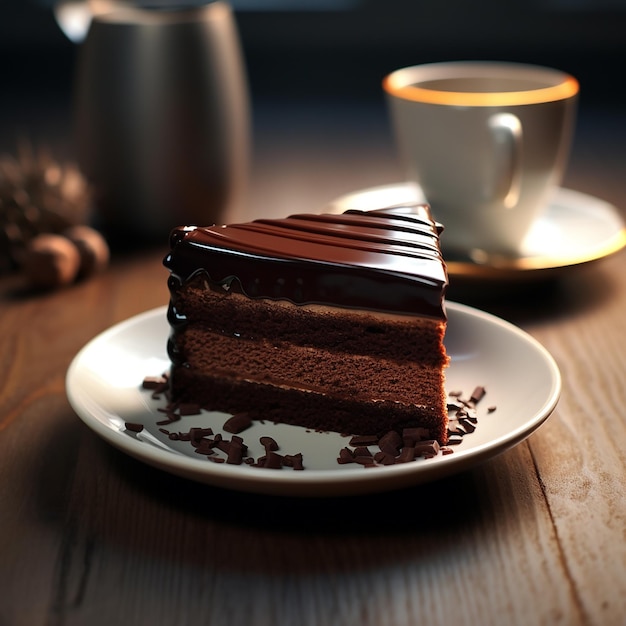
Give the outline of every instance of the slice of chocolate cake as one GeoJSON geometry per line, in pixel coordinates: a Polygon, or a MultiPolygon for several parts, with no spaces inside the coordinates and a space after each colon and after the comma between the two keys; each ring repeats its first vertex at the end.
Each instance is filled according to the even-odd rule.
{"type": "Polygon", "coordinates": [[[444,302],[447,277],[439,246],[440,225],[434,223],[427,205],[414,205],[366,212],[350,211],[343,214],[305,215],[224,226],[178,228],[171,234],[171,251],[163,262],[171,273],[169,284],[171,295],[168,317],[172,330],[167,348],[172,362],[170,383],[173,400],[229,413],[249,413],[253,418],[351,434],[381,434],[393,429],[420,427],[427,429],[430,437],[444,444],[447,438],[447,415],[443,373],[448,361],[443,344],[446,321],[444,302]]]}

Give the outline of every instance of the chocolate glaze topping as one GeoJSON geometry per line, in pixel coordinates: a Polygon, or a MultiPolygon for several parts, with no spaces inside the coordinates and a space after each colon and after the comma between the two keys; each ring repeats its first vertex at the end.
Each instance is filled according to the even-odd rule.
{"type": "Polygon", "coordinates": [[[440,225],[434,222],[426,205],[411,205],[368,211],[349,211],[343,214],[294,215],[284,219],[261,219],[249,223],[206,227],[179,227],[172,232],[170,240],[171,251],[163,262],[171,273],[169,286],[172,294],[170,317],[175,317],[175,294],[180,286],[200,272],[204,273],[212,284],[240,292],[251,298],[285,299],[296,304],[322,304],[387,312],[425,315],[445,319],[443,298],[447,283],[447,275],[439,247],[440,225]]]}

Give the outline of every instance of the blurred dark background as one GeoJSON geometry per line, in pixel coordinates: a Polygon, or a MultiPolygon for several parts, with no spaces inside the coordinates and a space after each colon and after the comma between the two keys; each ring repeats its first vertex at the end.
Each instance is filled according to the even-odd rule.
{"type": "MultiPolygon", "coordinates": [[[[377,95],[380,79],[387,72],[403,65],[450,59],[503,59],[551,65],[576,74],[585,87],[585,98],[611,100],[624,90],[624,54],[626,50],[626,0],[385,0],[233,0],[253,88],[262,93],[296,92],[306,94],[338,91],[343,94],[377,95]]],[[[27,89],[42,81],[51,87],[66,89],[77,49],[64,36],[54,20],[52,0],[4,0],[0,5],[0,45],[3,55],[4,90],[27,89]]]]}
{"type": "MultiPolygon", "coordinates": [[[[585,162],[594,157],[599,168],[612,168],[608,175],[622,176],[626,119],[622,111],[626,77],[626,0],[335,0],[232,0],[247,63],[253,105],[257,162],[280,153],[295,142],[306,145],[319,162],[327,158],[329,170],[347,154],[347,143],[359,144],[361,154],[367,154],[342,185],[334,178],[324,190],[324,167],[308,185],[317,193],[311,204],[351,190],[355,185],[387,183],[397,179],[380,84],[385,74],[399,67],[433,61],[464,59],[508,60],[549,65],[575,74],[581,82],[580,116],[575,149],[585,150],[585,162]]],[[[67,39],[55,22],[51,0],[0,0],[0,49],[3,61],[0,94],[0,149],[10,150],[19,134],[26,134],[35,142],[49,142],[59,153],[71,155],[71,96],[74,64],[78,46],[67,39]]],[[[575,152],[568,183],[583,191],[603,195],[590,170],[578,166],[575,152]]],[[[311,162],[304,157],[300,160],[283,157],[284,168],[307,167],[311,162]]],[[[621,205],[626,188],[616,187],[608,200],[621,205]]],[[[262,202],[280,202],[280,194],[265,192],[262,202]]],[[[257,179],[270,175],[261,162],[255,171],[257,179]]]]}

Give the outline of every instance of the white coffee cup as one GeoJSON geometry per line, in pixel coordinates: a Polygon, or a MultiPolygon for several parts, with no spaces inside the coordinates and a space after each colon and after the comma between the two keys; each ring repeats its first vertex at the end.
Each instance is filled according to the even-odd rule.
{"type": "Polygon", "coordinates": [[[400,69],[387,76],[383,82],[400,161],[407,180],[418,184],[432,208],[435,218],[444,225],[442,244],[445,250],[467,254],[478,259],[492,253],[516,255],[524,238],[562,179],[571,146],[579,87],[576,78],[555,69],[515,63],[459,61],[427,64],[400,69]]]}

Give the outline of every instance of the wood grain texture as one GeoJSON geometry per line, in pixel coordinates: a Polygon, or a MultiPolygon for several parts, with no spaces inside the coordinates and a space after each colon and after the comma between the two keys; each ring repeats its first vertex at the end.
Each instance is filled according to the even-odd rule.
{"type": "MultiPolygon", "coordinates": [[[[62,291],[43,294],[26,293],[13,277],[0,282],[0,626],[200,625],[205,624],[391,625],[621,626],[626,614],[626,472],[625,468],[626,278],[623,254],[550,283],[529,285],[509,294],[475,293],[467,301],[516,323],[540,340],[555,357],[563,373],[563,395],[553,416],[523,444],[476,468],[437,482],[373,497],[303,500],[240,494],[188,482],[134,461],[101,441],[72,412],[65,395],[65,373],[73,356],[92,337],[117,322],[167,302],[166,273],[160,262],[165,250],[145,250],[134,254],[118,253],[107,273],[62,291]]],[[[254,212],[276,197],[277,214],[306,198],[307,210],[344,187],[346,192],[377,172],[376,184],[394,181],[393,165],[378,161],[374,146],[363,142],[354,162],[370,164],[356,170],[345,162],[349,151],[341,147],[332,158],[319,146],[288,164],[289,145],[261,167],[266,177],[255,178],[254,212]],[[300,175],[284,187],[276,173],[282,166],[300,175]]]]}

